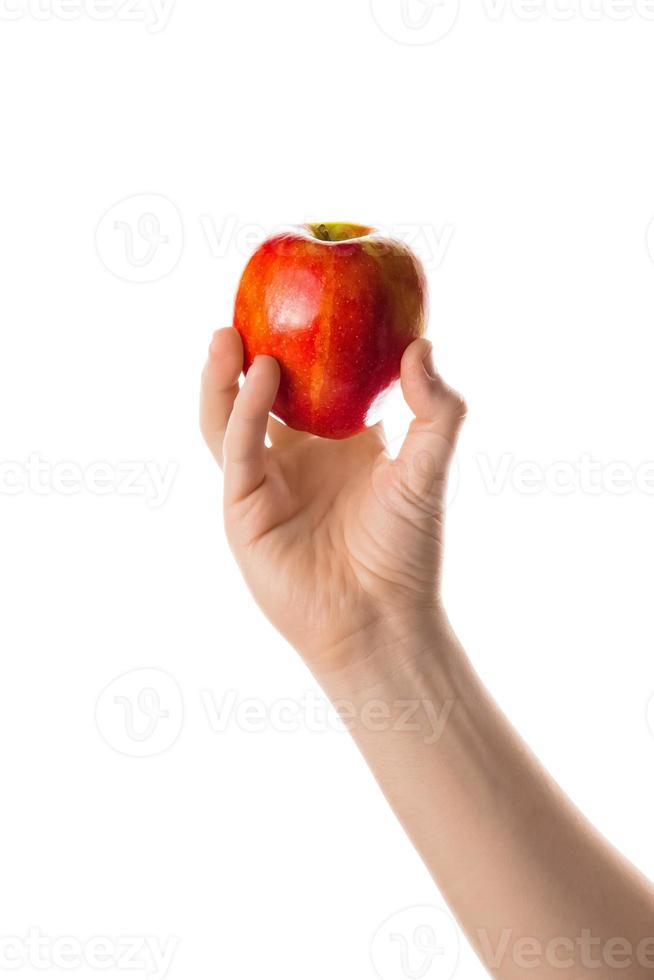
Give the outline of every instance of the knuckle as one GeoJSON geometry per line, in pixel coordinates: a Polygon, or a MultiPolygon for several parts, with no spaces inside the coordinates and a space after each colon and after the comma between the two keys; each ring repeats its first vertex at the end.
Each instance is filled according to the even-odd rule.
{"type": "Polygon", "coordinates": [[[464,422],[468,413],[468,408],[465,398],[457,391],[452,388],[448,389],[446,398],[447,400],[448,411],[454,421],[460,423],[464,422]]]}
{"type": "Polygon", "coordinates": [[[460,422],[464,422],[467,417],[468,413],[468,406],[466,401],[462,395],[456,393],[456,404],[458,417],[460,422]]]}

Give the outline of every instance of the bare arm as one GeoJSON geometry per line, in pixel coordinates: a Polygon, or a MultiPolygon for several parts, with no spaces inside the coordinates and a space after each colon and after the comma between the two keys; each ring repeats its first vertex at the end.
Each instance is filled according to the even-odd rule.
{"type": "Polygon", "coordinates": [[[351,731],[384,793],[487,969],[507,980],[529,975],[539,979],[582,976],[642,978],[654,975],[654,893],[651,885],[594,829],[549,776],[489,696],[446,623],[416,624],[416,630],[399,642],[404,654],[401,668],[384,676],[375,676],[376,671],[323,679],[323,686],[337,703],[341,697],[356,720],[351,731]]]}
{"type": "Polygon", "coordinates": [[[406,351],[402,366],[402,389],[415,418],[397,461],[388,458],[379,426],[349,440],[334,443],[292,431],[268,416],[279,382],[279,369],[271,358],[258,358],[237,398],[242,352],[238,335],[231,328],[215,335],[203,377],[201,420],[204,437],[225,472],[225,521],[230,544],[256,600],[274,624],[300,652],[331,699],[355,722],[352,733],[383,791],[487,968],[503,980],[526,976],[540,980],[568,976],[641,980],[654,972],[654,891],[651,885],[594,830],[537,761],[486,692],[450,628],[440,600],[444,495],[448,467],[465,410],[461,400],[434,371],[428,342],[418,340],[406,351]]]}

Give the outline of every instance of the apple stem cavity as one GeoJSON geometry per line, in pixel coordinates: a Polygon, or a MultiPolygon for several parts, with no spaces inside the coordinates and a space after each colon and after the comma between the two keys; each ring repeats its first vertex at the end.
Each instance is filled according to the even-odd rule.
{"type": "Polygon", "coordinates": [[[330,233],[325,224],[319,224],[316,229],[316,235],[323,241],[331,241],[330,233]]]}

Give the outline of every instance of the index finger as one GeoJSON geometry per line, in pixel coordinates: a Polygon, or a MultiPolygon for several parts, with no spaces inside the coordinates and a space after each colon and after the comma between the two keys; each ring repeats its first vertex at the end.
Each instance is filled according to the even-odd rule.
{"type": "Polygon", "coordinates": [[[200,407],[200,427],[204,439],[219,465],[223,466],[223,445],[228,422],[239,390],[238,381],[243,365],[243,347],[240,335],[234,328],[224,328],[214,334],[209,350],[209,355],[202,376],[200,407]]]}

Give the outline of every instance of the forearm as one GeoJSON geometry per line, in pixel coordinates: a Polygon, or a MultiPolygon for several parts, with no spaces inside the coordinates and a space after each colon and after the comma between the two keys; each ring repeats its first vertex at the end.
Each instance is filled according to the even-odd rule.
{"type": "Polygon", "coordinates": [[[428,342],[416,339],[404,352],[401,365],[402,390],[414,418],[396,459],[388,456],[380,428],[374,425],[350,440],[317,440],[268,418],[280,386],[280,367],[269,357],[256,358],[237,396],[244,351],[238,334],[229,329],[216,335],[205,372],[202,415],[205,438],[225,470],[225,518],[231,543],[250,588],[273,623],[298,648],[333,701],[342,700],[354,736],[387,797],[486,965],[504,980],[530,975],[538,980],[590,974],[600,980],[617,975],[629,980],[654,976],[654,900],[651,886],[594,831],[531,754],[484,689],[443,617],[404,617],[403,609],[431,606],[439,577],[447,474],[466,405],[435,371],[428,342]],[[396,609],[394,621],[379,612],[396,609]]]}
{"type": "Polygon", "coordinates": [[[352,734],[386,796],[485,965],[507,980],[528,974],[535,979],[590,974],[601,979],[616,972],[627,980],[654,975],[654,893],[649,883],[598,834],[561,791],[507,721],[478,678],[446,623],[433,621],[395,635],[377,657],[375,649],[355,668],[347,668],[319,678],[332,700],[351,715],[352,734]]]}

